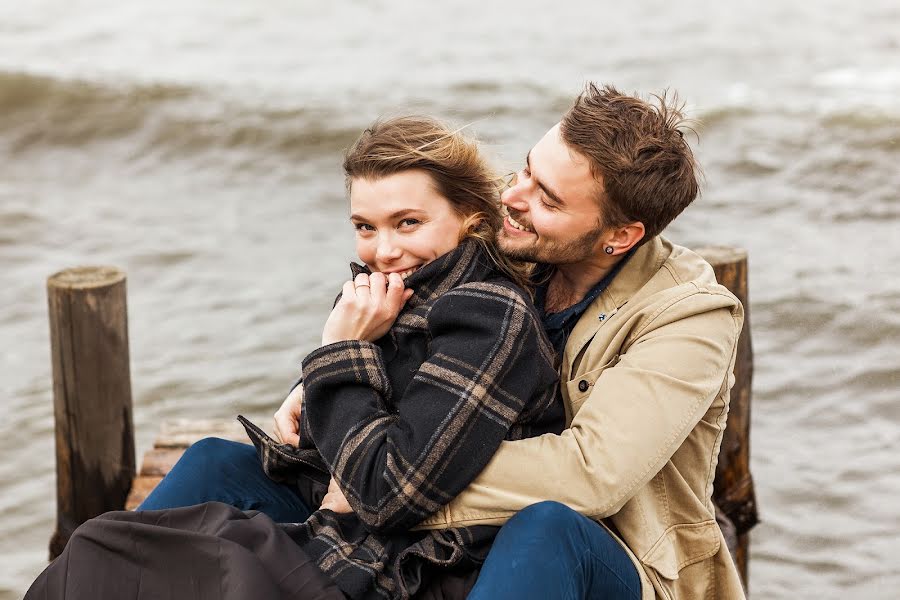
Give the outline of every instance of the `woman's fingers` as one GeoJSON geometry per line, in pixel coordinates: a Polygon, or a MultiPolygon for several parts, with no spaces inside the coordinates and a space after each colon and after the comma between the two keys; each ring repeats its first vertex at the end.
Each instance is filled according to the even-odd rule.
{"type": "Polygon", "coordinates": [[[388,285],[386,293],[386,303],[388,308],[392,314],[398,314],[403,305],[404,285],[401,275],[393,273],[388,276],[388,285]]]}
{"type": "Polygon", "coordinates": [[[340,301],[341,302],[346,304],[354,301],[356,295],[355,282],[351,280],[344,283],[342,290],[342,295],[340,301]]]}
{"type": "Polygon", "coordinates": [[[402,293],[402,278],[397,274],[386,275],[380,272],[375,272],[370,275],[358,274],[354,282],[357,299],[362,300],[360,307],[365,309],[376,320],[389,318],[393,321],[402,306],[394,296],[398,293],[397,288],[402,293]]]}
{"type": "Polygon", "coordinates": [[[363,287],[369,285],[369,275],[366,273],[359,273],[354,280],[354,284],[358,287],[363,287]]]}
{"type": "Polygon", "coordinates": [[[387,290],[387,280],[384,274],[379,272],[377,272],[370,275],[368,280],[370,296],[373,303],[379,306],[384,303],[385,297],[387,290]]]}
{"type": "Polygon", "coordinates": [[[343,287],[342,297],[329,317],[323,332],[322,344],[326,345],[337,341],[353,339],[374,341],[386,334],[413,292],[405,288],[401,275],[394,273],[389,275],[379,272],[369,274],[359,273],[353,280],[346,282],[343,287]]]}

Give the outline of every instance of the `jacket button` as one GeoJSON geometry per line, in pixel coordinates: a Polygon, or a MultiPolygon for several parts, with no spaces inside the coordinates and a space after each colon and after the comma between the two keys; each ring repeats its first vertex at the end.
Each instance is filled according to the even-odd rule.
{"type": "Polygon", "coordinates": [[[579,391],[584,392],[588,390],[589,386],[588,382],[585,380],[581,380],[578,385],[578,387],[579,391]]]}

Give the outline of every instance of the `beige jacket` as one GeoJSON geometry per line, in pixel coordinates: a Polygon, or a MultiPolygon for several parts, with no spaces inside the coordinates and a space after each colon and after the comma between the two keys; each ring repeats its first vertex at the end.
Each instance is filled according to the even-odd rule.
{"type": "Polygon", "coordinates": [[[503,443],[491,462],[472,484],[440,512],[424,522],[423,528],[503,523],[517,511],[541,500],[559,501],[616,531],[637,566],[643,582],[643,599],[739,599],[744,597],[739,577],[714,516],[711,495],[719,448],[726,422],[735,353],[744,313],[738,300],[716,281],[711,267],[696,254],[658,237],[640,247],[607,289],[588,308],[569,337],[561,369],[561,386],[570,425],[564,433],[503,443]]]}

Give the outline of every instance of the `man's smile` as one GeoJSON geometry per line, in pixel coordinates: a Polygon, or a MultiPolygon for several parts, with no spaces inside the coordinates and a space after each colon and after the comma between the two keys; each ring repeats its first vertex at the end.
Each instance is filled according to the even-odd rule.
{"type": "Polygon", "coordinates": [[[514,218],[508,208],[503,212],[505,212],[506,220],[506,224],[510,227],[518,231],[535,234],[534,229],[529,226],[522,223],[514,218]]]}

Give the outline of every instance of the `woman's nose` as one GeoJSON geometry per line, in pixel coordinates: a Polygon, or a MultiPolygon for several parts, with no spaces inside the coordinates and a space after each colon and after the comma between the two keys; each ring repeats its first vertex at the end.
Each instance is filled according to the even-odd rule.
{"type": "Polygon", "coordinates": [[[399,246],[395,243],[391,236],[380,236],[378,242],[376,249],[376,258],[378,261],[387,262],[394,260],[400,257],[402,251],[399,246]]]}

